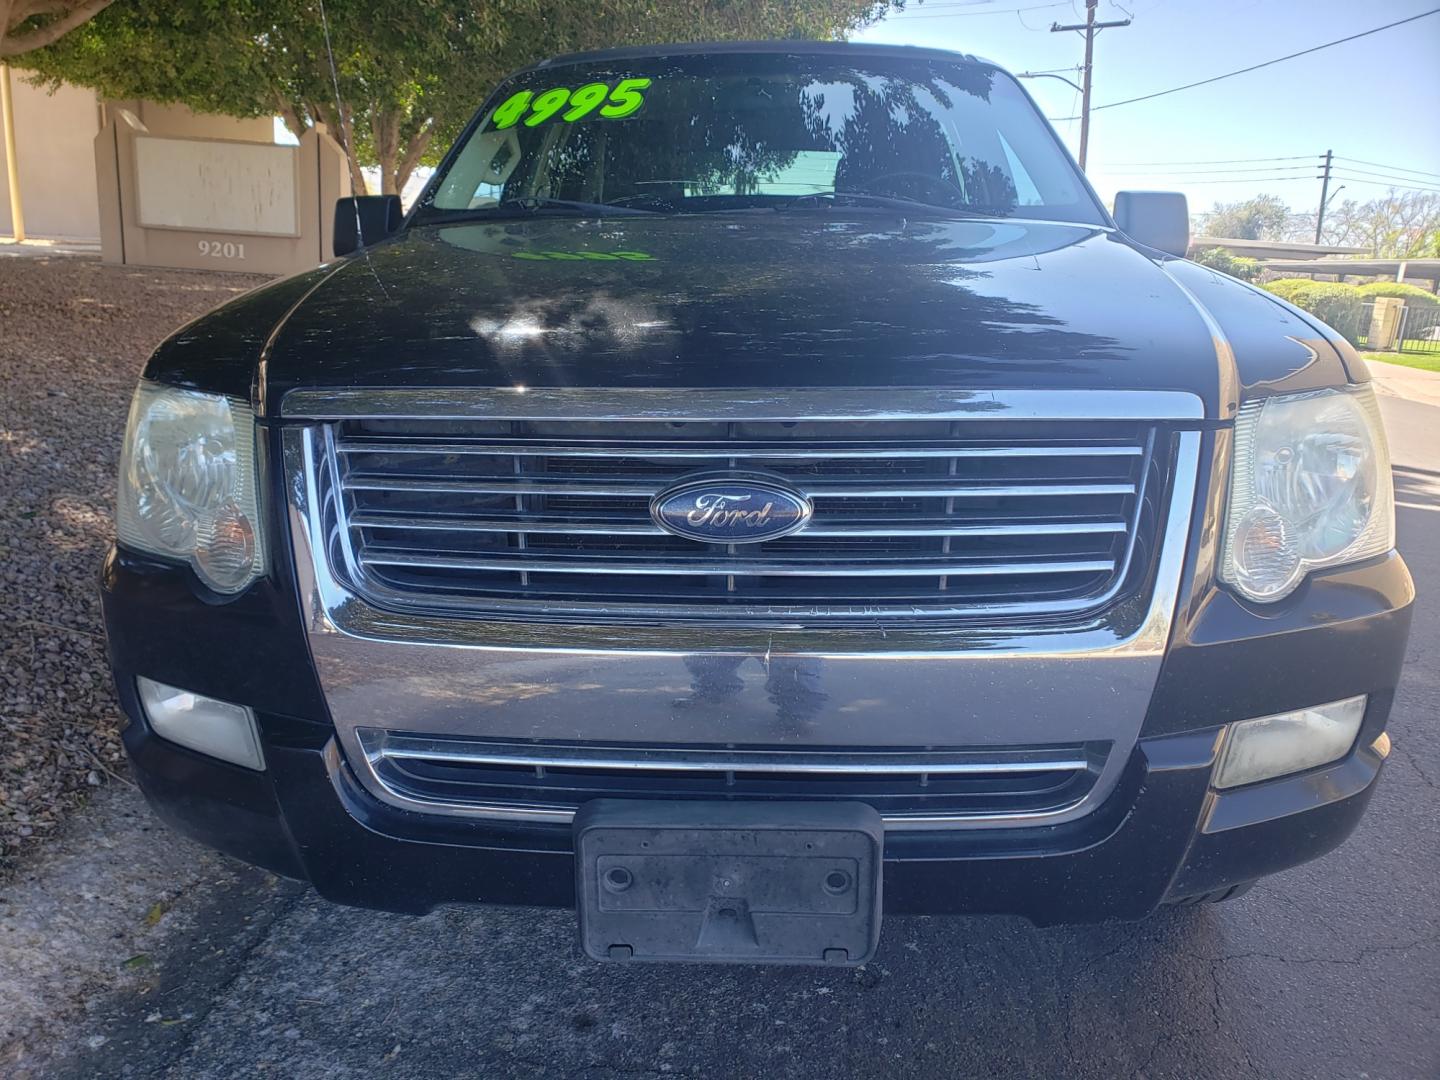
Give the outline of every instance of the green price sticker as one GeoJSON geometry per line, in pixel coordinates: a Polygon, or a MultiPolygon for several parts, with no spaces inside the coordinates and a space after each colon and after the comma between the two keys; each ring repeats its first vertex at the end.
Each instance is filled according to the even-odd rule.
{"type": "Polygon", "coordinates": [[[528,90],[519,91],[507,99],[496,109],[491,118],[492,129],[501,130],[511,128],[522,121],[526,127],[536,127],[558,116],[564,122],[575,122],[593,114],[606,119],[623,119],[636,113],[644,104],[643,91],[653,83],[650,78],[633,78],[620,81],[613,88],[607,83],[590,83],[572,90],[565,87],[552,88],[537,94],[528,90]]]}

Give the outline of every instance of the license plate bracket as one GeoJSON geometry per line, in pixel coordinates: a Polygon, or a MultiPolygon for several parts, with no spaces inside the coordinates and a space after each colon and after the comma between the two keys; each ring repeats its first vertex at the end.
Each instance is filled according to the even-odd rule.
{"type": "Polygon", "coordinates": [[[593,800],[582,805],[574,824],[580,942],[588,956],[601,960],[857,965],[871,958],[879,941],[884,832],[880,814],[866,804],[593,800]]]}

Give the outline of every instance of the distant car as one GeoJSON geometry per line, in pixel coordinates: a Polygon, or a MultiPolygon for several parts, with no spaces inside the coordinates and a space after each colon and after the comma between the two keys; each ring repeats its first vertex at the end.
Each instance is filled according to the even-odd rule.
{"type": "Polygon", "coordinates": [[[547,60],[506,80],[460,138],[408,217],[392,197],[341,201],[335,264],[256,290],[180,331],[153,354],[134,400],[121,470],[117,544],[104,565],[104,613],[135,773],[157,812],[187,834],[349,903],[417,913],[443,902],[577,905],[586,951],[597,958],[856,963],[870,956],[887,912],[1015,912],[1042,923],[1140,917],[1162,905],[1218,900],[1336,846],[1357,824],[1387,753],[1386,721],[1404,652],[1414,592],[1394,542],[1390,460],[1365,367],[1338,334],[1257,288],[1183,260],[1189,224],[1181,196],[1122,192],[1112,219],[1016,80],[991,62],[933,50],[804,43],[627,49],[547,60]]]}
{"type": "Polygon", "coordinates": [[[1419,340],[1430,341],[1440,341],[1440,325],[1435,325],[1421,331],[1417,335],[1419,340]]]}

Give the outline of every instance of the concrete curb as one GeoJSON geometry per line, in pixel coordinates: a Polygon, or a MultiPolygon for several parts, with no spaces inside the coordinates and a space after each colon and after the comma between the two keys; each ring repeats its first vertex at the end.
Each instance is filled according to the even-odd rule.
{"type": "Polygon", "coordinates": [[[1440,407],[1440,373],[1372,360],[1368,360],[1367,364],[1376,388],[1377,392],[1434,406],[1440,407]]]}

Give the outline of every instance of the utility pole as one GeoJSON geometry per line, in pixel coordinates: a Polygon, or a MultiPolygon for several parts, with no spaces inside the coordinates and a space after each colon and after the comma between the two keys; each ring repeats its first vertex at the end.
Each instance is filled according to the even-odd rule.
{"type": "Polygon", "coordinates": [[[1328,200],[1328,191],[1330,182],[1333,157],[1333,151],[1327,149],[1324,156],[1323,171],[1321,176],[1322,182],[1322,187],[1315,234],[1315,244],[1320,245],[1321,240],[1324,217],[1328,200]]]}
{"type": "Polygon", "coordinates": [[[1084,33],[1085,45],[1082,84],[1081,130],[1078,159],[1082,170],[1086,167],[1090,124],[1094,36],[1098,31],[1108,28],[1115,28],[1130,25],[1131,19],[1096,22],[1096,11],[1098,0],[1086,0],[1086,22],[1082,24],[1052,24],[1051,32],[1062,32],[1075,31],[1084,33]]]}

